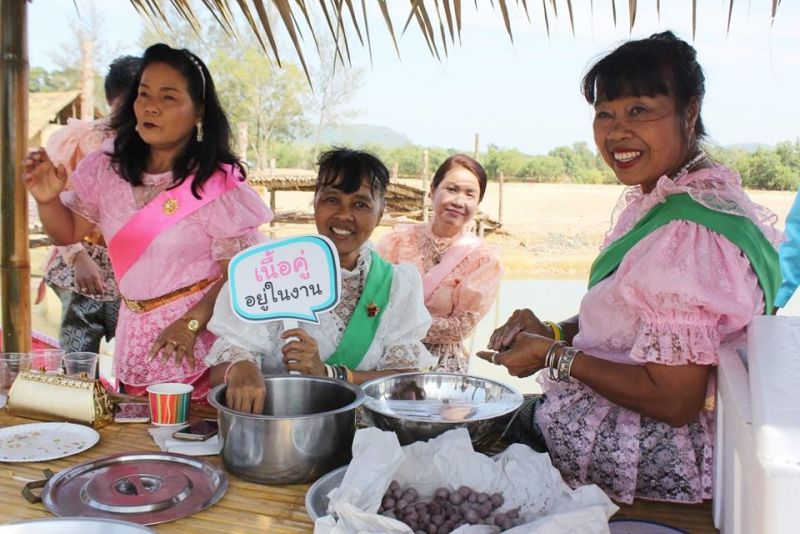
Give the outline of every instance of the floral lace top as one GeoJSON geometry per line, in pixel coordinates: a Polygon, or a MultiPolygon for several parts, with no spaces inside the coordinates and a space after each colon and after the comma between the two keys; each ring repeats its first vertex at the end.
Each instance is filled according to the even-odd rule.
{"type": "MultiPolygon", "coordinates": [[[[463,345],[463,340],[472,334],[478,322],[484,317],[497,295],[502,275],[502,269],[495,248],[483,243],[457,265],[442,281],[425,303],[434,320],[423,342],[438,360],[437,369],[448,372],[467,373],[469,364],[469,355],[463,345]]],[[[462,234],[449,238],[434,235],[429,224],[399,226],[391,233],[385,236],[378,245],[378,250],[384,258],[393,263],[413,263],[422,276],[435,266],[462,234]]]]}
{"type": "MultiPolygon", "coordinates": [[[[407,264],[394,267],[388,307],[382,315],[381,322],[370,346],[356,370],[366,371],[386,369],[425,369],[436,363],[421,341],[430,326],[430,316],[423,305],[421,279],[415,269],[407,264]]],[[[240,320],[231,310],[229,291],[227,285],[221,289],[208,329],[219,337],[205,360],[208,365],[245,359],[253,361],[261,360],[264,374],[285,374],[280,349],[284,342],[278,337],[283,330],[282,322],[253,323],[240,320]]],[[[365,244],[360,252],[356,267],[352,272],[342,268],[342,288],[340,302],[334,309],[319,316],[320,325],[300,323],[316,342],[323,362],[336,351],[359,298],[371,263],[371,245],[365,244]]]]}
{"type": "MultiPolygon", "coordinates": [[[[645,237],[629,251],[614,274],[594,286],[582,300],[579,313],[580,329],[572,344],[596,357],[636,366],[650,362],[666,365],[684,365],[688,363],[717,366],[720,344],[739,339],[753,316],[763,313],[763,293],[745,255],[727,239],[695,223],[675,220],[645,237]]],[[[617,406],[579,382],[554,382],[541,373],[538,378],[546,393],[546,400],[534,416],[544,436],[554,463],[571,486],[596,483],[613,498],[629,504],[635,497],[676,502],[698,502],[711,497],[714,415],[711,403],[690,424],[677,428],[617,406]]],[[[682,176],[675,181],[663,177],[649,195],[642,194],[638,188],[630,188],[623,196],[624,206],[606,241],[605,246],[631,228],[651,207],[673,193],[688,192],[714,209],[747,214],[774,244],[781,235],[771,227],[769,214],[746,198],[736,175],[721,166],[682,176]]],[[[709,401],[714,399],[714,378],[708,388],[709,401]]]]}
{"type": "MultiPolygon", "coordinates": [[[[158,235],[117,285],[122,296],[138,300],[151,299],[221,274],[220,260],[230,259],[240,250],[264,240],[258,228],[271,219],[271,213],[263,201],[251,187],[244,184],[227,192],[181,220],[158,235]]],[[[197,367],[191,371],[186,361],[179,367],[162,364],[159,357],[149,362],[146,357],[157,335],[167,326],[183,315],[203,297],[207,289],[176,300],[143,314],[136,314],[123,305],[120,309],[115,346],[114,373],[123,383],[138,386],[175,381],[192,382],[205,371],[204,357],[213,343],[215,337],[205,330],[198,335],[194,349],[197,367]]],[[[71,176],[75,190],[61,193],[63,203],[88,220],[97,224],[107,243],[134,213],[171,184],[172,173],[143,174],[143,186],[133,187],[111,169],[110,157],[106,152],[110,144],[87,156],[71,176]]]]}

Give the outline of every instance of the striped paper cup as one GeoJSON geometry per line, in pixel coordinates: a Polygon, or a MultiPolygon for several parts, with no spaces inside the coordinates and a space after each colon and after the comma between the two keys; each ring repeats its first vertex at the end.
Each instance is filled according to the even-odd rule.
{"type": "Polygon", "coordinates": [[[188,418],[191,394],[194,389],[192,385],[180,383],[164,383],[148,386],[147,388],[151,417],[151,422],[156,425],[167,426],[187,423],[188,418]]]}

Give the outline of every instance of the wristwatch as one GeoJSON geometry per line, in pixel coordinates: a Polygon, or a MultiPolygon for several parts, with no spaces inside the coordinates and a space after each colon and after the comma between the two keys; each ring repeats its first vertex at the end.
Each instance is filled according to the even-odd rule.
{"type": "Polygon", "coordinates": [[[190,332],[195,333],[200,329],[200,323],[196,318],[195,320],[194,318],[189,320],[187,324],[187,328],[190,332]]]}

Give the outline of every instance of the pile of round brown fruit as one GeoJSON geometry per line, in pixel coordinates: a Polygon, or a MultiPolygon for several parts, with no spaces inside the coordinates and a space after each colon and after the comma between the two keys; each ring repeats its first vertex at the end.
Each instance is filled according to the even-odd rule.
{"type": "Polygon", "coordinates": [[[483,492],[478,492],[467,486],[462,486],[454,491],[444,487],[438,489],[430,500],[420,500],[416,489],[412,487],[402,489],[397,481],[392,481],[382,500],[377,513],[402,521],[417,534],[448,534],[460,526],[468,524],[476,525],[481,524],[500,526],[502,532],[523,523],[516,508],[502,513],[496,511],[504,504],[504,497],[499,493],[490,494],[483,492]]]}

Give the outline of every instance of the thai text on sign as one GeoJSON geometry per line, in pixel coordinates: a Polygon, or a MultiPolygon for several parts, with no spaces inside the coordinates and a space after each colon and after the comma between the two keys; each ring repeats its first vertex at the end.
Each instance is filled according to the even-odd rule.
{"type": "Polygon", "coordinates": [[[338,305],[341,285],[338,258],[334,245],[328,238],[318,235],[308,235],[289,238],[256,245],[241,252],[232,259],[228,268],[231,307],[236,315],[247,321],[292,320],[315,323],[319,322],[317,315],[338,305]]]}

